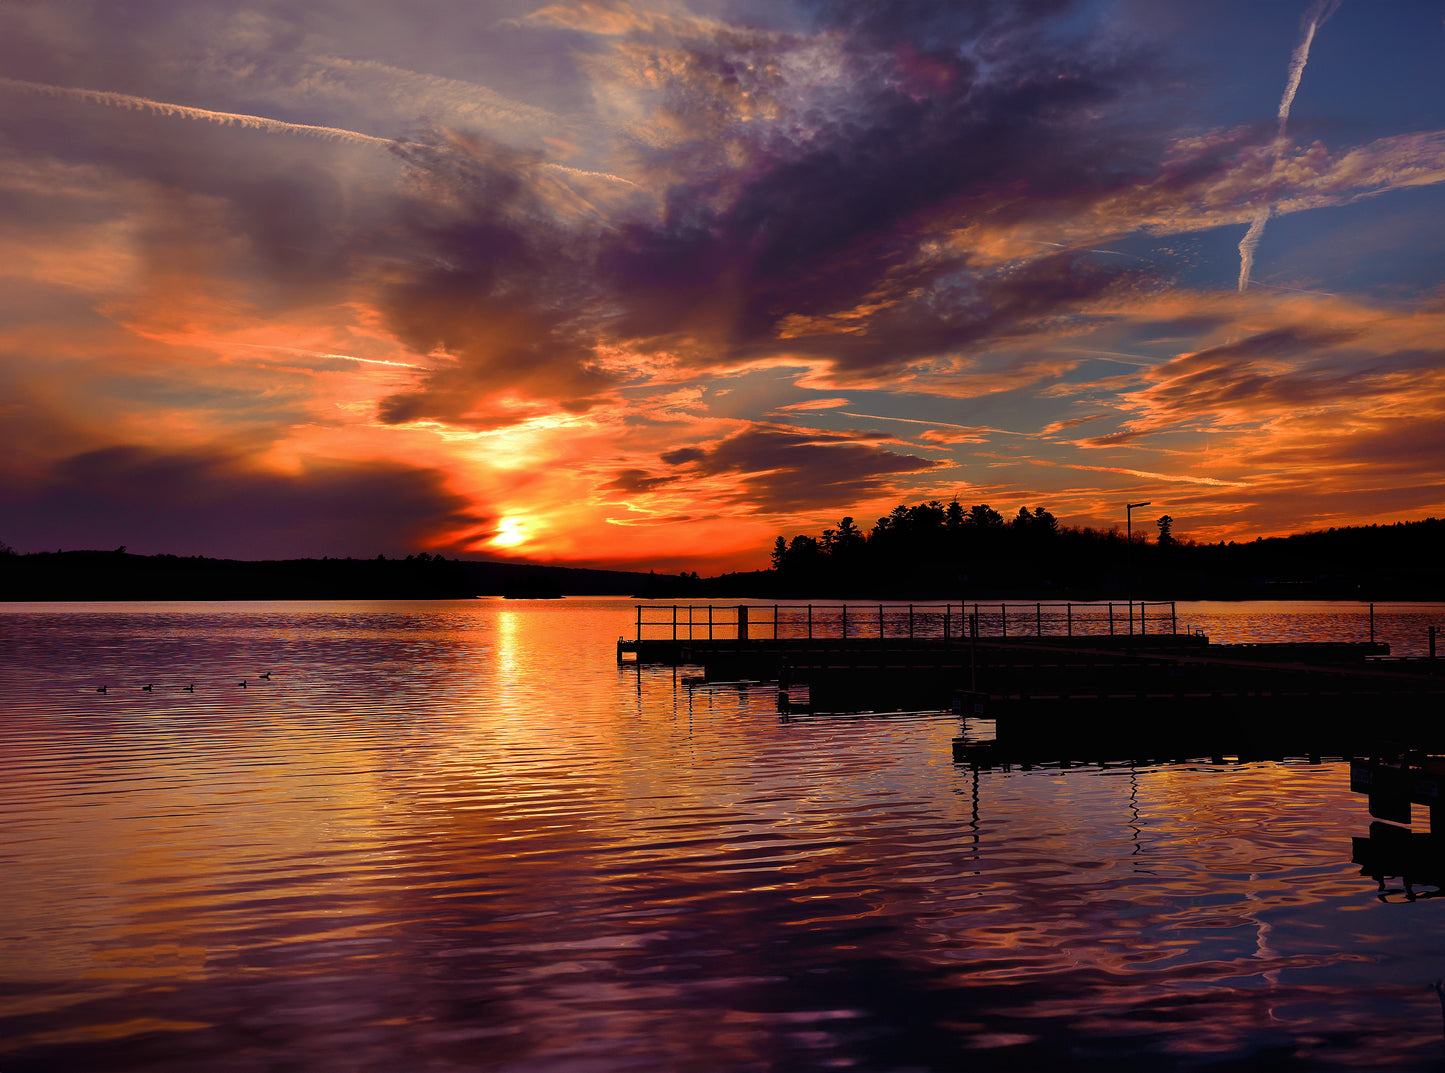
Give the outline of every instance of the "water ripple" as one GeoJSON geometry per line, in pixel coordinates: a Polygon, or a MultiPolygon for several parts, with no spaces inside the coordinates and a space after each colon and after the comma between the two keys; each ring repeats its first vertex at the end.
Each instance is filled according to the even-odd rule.
{"type": "MultiPolygon", "coordinates": [[[[0,854],[0,1069],[590,1070],[1096,1068],[1426,1068],[1439,1047],[1439,1007],[1429,985],[1445,964],[1445,924],[1430,901],[1385,905],[1348,857],[1369,821],[1339,762],[971,771],[949,760],[956,720],[946,714],[780,720],[774,688],[689,690],[671,670],[617,668],[611,643],[633,620],[626,601],[571,602],[565,607],[477,601],[423,605],[61,609],[0,613],[0,814],[7,832],[0,854]]],[[[1298,631],[1272,612],[1237,630],[1298,631]]],[[[1381,628],[1415,628],[1380,614],[1381,628]]]]}

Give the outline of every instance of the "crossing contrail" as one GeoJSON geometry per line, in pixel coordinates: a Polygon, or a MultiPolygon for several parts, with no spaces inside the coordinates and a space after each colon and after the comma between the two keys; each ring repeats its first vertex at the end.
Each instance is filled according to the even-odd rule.
{"type": "Polygon", "coordinates": [[[1314,36],[1317,30],[1339,7],[1341,0],[1315,0],[1302,20],[1301,38],[1291,56],[1287,84],[1278,109],[1278,134],[1283,137],[1291,106],[1305,69],[1314,36]]]}
{"type": "Polygon", "coordinates": [[[169,117],[180,117],[254,130],[313,137],[325,140],[387,145],[392,144],[392,140],[342,128],[294,123],[256,115],[217,111],[121,93],[39,83],[0,76],[0,87],[33,94],[91,102],[132,111],[143,111],[169,117]]]}
{"type": "MultiPolygon", "coordinates": [[[[1290,58],[1286,85],[1278,109],[1278,129],[1273,148],[1273,161],[1277,161],[1284,150],[1284,139],[1290,111],[1309,57],[1310,50],[1316,31],[1339,7],[1341,0],[1314,0],[1302,19],[1300,38],[1290,58]]],[[[1240,267],[1238,290],[1243,293],[1249,285],[1256,249],[1272,212],[1272,205],[1266,204],[1257,209],[1246,234],[1239,243],[1240,267]]]]}

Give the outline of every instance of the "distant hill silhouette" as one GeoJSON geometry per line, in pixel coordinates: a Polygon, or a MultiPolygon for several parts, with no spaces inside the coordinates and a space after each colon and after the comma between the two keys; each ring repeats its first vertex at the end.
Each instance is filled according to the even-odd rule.
{"type": "Polygon", "coordinates": [[[568,595],[634,595],[656,582],[646,574],[513,563],[448,559],[424,553],[400,559],[309,559],[253,561],[167,555],[135,555],[120,551],[84,550],[0,555],[0,601],[338,599],[431,599],[499,595],[528,598],[568,595]]]}

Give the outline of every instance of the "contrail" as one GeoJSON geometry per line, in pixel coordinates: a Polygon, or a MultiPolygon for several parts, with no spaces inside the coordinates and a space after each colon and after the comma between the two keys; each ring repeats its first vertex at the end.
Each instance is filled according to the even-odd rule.
{"type": "MultiPolygon", "coordinates": [[[[1301,36],[1290,58],[1286,85],[1278,109],[1278,129],[1273,148],[1273,161],[1277,161],[1283,152],[1286,129],[1291,108],[1309,58],[1309,54],[1316,31],[1339,7],[1341,0],[1314,0],[1302,19],[1301,36]]],[[[1239,244],[1240,266],[1238,290],[1243,293],[1249,285],[1254,261],[1254,254],[1272,212],[1272,204],[1258,208],[1246,234],[1239,244]]]]}
{"type": "Polygon", "coordinates": [[[1279,135],[1283,136],[1291,107],[1305,68],[1314,36],[1317,30],[1338,8],[1341,0],[1315,0],[1302,21],[1302,32],[1300,40],[1291,56],[1287,84],[1278,109],[1279,135]]]}
{"type": "Polygon", "coordinates": [[[1247,483],[1239,481],[1227,481],[1214,478],[1167,474],[1116,467],[1099,467],[1076,464],[1061,464],[1063,468],[1096,472],[1101,472],[1135,476],[1143,478],[1172,482],[1189,483],[1211,486],[1234,487],[1247,487],[1247,483]]]}
{"type": "Polygon", "coordinates": [[[387,145],[392,144],[392,140],[341,128],[293,123],[262,116],[217,111],[151,99],[123,93],[51,85],[0,76],[0,86],[23,92],[86,101],[134,111],[145,111],[168,117],[181,117],[255,130],[313,137],[325,140],[387,145]]]}
{"type": "MultiPolygon", "coordinates": [[[[393,140],[342,128],[294,123],[256,115],[217,111],[121,93],[51,85],[0,76],[0,86],[28,93],[86,101],[136,111],[146,111],[163,116],[188,118],[262,131],[314,137],[334,141],[347,141],[366,144],[391,145],[393,140]]],[[[613,183],[636,186],[631,180],[606,172],[583,170],[556,163],[543,163],[542,167],[580,178],[598,179],[613,183]]]]}
{"type": "Polygon", "coordinates": [[[364,358],[347,354],[323,352],[278,345],[257,344],[217,339],[213,339],[209,341],[221,346],[230,346],[281,352],[300,356],[330,359],[341,359],[369,364],[410,368],[419,368],[420,366],[397,361],[364,358]]]}
{"type": "Polygon", "coordinates": [[[1034,433],[1019,432],[983,426],[975,426],[959,424],[942,421],[935,421],[867,414],[847,411],[838,410],[834,412],[844,415],[874,420],[880,420],[927,425],[934,427],[944,427],[961,429],[973,432],[990,432],[1018,436],[1030,436],[1034,433]]]}
{"type": "Polygon", "coordinates": [[[1239,292],[1245,291],[1249,285],[1254,262],[1255,252],[1266,225],[1272,213],[1272,206],[1266,205],[1258,209],[1245,236],[1241,240],[1238,246],[1240,257],[1240,271],[1238,285],[1239,292]]]}
{"type": "Polygon", "coordinates": [[[592,171],[574,168],[565,165],[554,163],[543,163],[542,167],[585,178],[596,178],[611,182],[633,186],[637,186],[635,182],[608,172],[592,171]]]}

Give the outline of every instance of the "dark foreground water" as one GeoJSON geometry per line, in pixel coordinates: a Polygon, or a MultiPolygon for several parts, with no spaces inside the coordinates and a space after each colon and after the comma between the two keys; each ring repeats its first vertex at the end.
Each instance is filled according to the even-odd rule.
{"type": "MultiPolygon", "coordinates": [[[[671,669],[618,668],[612,646],[633,620],[627,600],[402,604],[10,605],[0,620],[0,1071],[348,1071],[1445,1069],[1441,1001],[1432,985],[1445,974],[1445,903],[1378,888],[1350,862],[1350,838],[1368,831],[1367,811],[1339,761],[970,772],[949,759],[958,720],[945,714],[779,719],[772,689],[688,688],[671,669]]],[[[1180,620],[1225,640],[1365,637],[1364,610],[1354,605],[1180,605],[1180,620]]],[[[1376,632],[1403,652],[1423,650],[1426,624],[1445,625],[1445,608],[1381,605],[1376,632]]]]}

